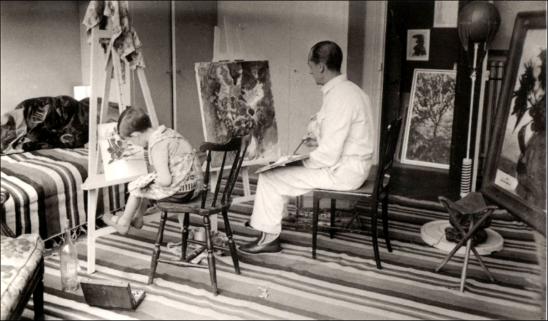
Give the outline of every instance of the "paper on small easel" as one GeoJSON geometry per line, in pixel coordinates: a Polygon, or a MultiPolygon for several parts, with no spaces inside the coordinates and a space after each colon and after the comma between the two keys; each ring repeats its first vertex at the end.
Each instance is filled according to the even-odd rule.
{"type": "Polygon", "coordinates": [[[99,124],[98,129],[98,138],[105,176],[105,181],[120,180],[118,179],[137,177],[148,173],[143,148],[123,141],[117,134],[115,130],[116,122],[99,124]]]}

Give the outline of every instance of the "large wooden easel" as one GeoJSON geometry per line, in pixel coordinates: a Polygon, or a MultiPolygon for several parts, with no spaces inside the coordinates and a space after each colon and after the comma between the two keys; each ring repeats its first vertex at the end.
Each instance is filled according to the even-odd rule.
{"type": "MultiPolygon", "coordinates": [[[[244,56],[241,36],[239,30],[226,17],[221,21],[222,31],[219,26],[215,26],[214,31],[213,57],[212,62],[244,61],[239,58],[240,57],[244,56]]],[[[244,161],[241,168],[240,173],[242,181],[244,195],[240,197],[235,197],[232,201],[233,204],[242,203],[254,200],[255,196],[251,192],[249,177],[249,166],[256,165],[266,165],[277,159],[259,159],[261,160],[248,161],[244,161]]],[[[219,168],[211,168],[212,181],[215,181],[219,172],[219,168]]],[[[203,122],[204,137],[207,137],[205,125],[205,122],[203,122]]],[[[211,186],[211,190],[212,192],[215,186],[211,186]]],[[[202,99],[200,93],[199,95],[200,102],[202,99]]],[[[199,83],[198,78],[196,83],[199,83]]]]}
{"type": "MultiPolygon", "coordinates": [[[[116,232],[115,228],[109,226],[96,231],[96,215],[98,195],[100,188],[106,188],[110,186],[127,183],[137,177],[129,177],[122,179],[106,181],[104,174],[99,174],[98,167],[100,155],[97,138],[98,134],[97,117],[99,112],[97,99],[101,96],[101,103],[99,123],[103,123],[107,117],[110,97],[111,81],[114,74],[118,101],[118,109],[120,114],[130,103],[130,98],[122,89],[122,68],[119,55],[113,47],[112,32],[108,30],[101,30],[96,27],[92,31],[90,75],[90,82],[91,90],[89,120],[89,144],[88,177],[82,186],[83,190],[88,191],[87,218],[87,274],[95,272],[95,242],[97,238],[116,232]],[[101,61],[101,44],[108,44],[104,69],[97,66],[101,61]],[[98,82],[104,78],[104,85],[99,96],[98,94],[98,82]]],[[[148,113],[153,126],[159,125],[157,116],[143,68],[137,67],[136,72],[144,98],[148,113]]],[[[129,73],[125,74],[129,82],[129,73]]]]}

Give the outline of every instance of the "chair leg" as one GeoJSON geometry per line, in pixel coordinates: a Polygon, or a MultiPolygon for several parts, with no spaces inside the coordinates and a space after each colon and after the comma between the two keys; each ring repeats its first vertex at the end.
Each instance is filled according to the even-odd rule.
{"type": "Polygon", "coordinates": [[[296,196],[295,203],[295,208],[296,206],[295,213],[295,222],[298,223],[298,219],[300,212],[300,210],[302,206],[302,200],[303,196],[301,194],[300,196],[296,196]]]}
{"type": "Polygon", "coordinates": [[[388,218],[388,197],[384,197],[382,201],[382,214],[383,232],[383,236],[384,236],[388,252],[392,252],[392,250],[389,233],[388,218]]]}
{"type": "Polygon", "coordinates": [[[233,237],[232,231],[230,225],[228,217],[228,211],[225,209],[223,209],[222,214],[224,222],[225,228],[225,234],[227,235],[229,248],[230,248],[231,256],[233,261],[234,267],[236,274],[240,274],[238,255],[233,237]]]}
{"type": "Polygon", "coordinates": [[[336,199],[331,199],[330,216],[330,228],[329,233],[331,240],[335,235],[335,231],[333,228],[335,224],[336,212],[336,199]]]}
{"type": "Polygon", "coordinates": [[[371,230],[374,253],[377,269],[382,269],[379,252],[378,242],[377,235],[377,210],[375,207],[373,210],[372,208],[371,225],[371,230]]]}
{"type": "Polygon", "coordinates": [[[181,249],[181,260],[186,261],[186,254],[188,241],[189,227],[189,213],[184,213],[183,222],[181,249]]]}
{"type": "Polygon", "coordinates": [[[152,284],[155,274],[160,254],[160,247],[163,240],[163,235],[165,226],[167,219],[167,212],[163,211],[161,215],[160,225],[159,226],[154,247],[154,249],[151,262],[151,266],[148,280],[147,284],[152,284]]]}
{"type": "Polygon", "coordinates": [[[208,266],[210,277],[212,288],[212,293],[217,296],[218,290],[216,276],[216,271],[215,260],[212,241],[211,236],[211,227],[210,220],[209,216],[205,215],[204,214],[203,219],[205,230],[206,243],[207,247],[208,257],[208,266]]]}
{"type": "Polygon", "coordinates": [[[44,320],[44,302],[43,298],[44,288],[43,280],[44,270],[43,258],[39,268],[40,269],[39,274],[39,280],[37,284],[33,293],[34,315],[34,320],[44,320]]]}
{"type": "Polygon", "coordinates": [[[318,225],[319,207],[319,203],[320,199],[315,195],[313,195],[313,219],[312,223],[313,227],[312,236],[312,258],[316,260],[317,233],[318,231],[318,225]]]}

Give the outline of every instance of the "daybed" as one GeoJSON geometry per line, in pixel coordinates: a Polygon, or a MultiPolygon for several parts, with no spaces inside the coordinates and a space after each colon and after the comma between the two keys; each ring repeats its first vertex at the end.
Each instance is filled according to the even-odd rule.
{"type": "MultiPolygon", "coordinates": [[[[81,186],[88,176],[88,150],[83,146],[87,143],[89,115],[87,100],[79,101],[67,96],[33,98],[25,100],[8,113],[2,116],[1,137],[1,190],[7,192],[10,196],[5,205],[6,215],[5,224],[18,235],[25,233],[37,233],[46,241],[62,233],[65,227],[64,223],[67,218],[72,229],[86,224],[87,193],[82,190],[81,186]]],[[[99,195],[97,215],[123,207],[125,203],[126,185],[117,185],[103,190],[99,195]]]]}

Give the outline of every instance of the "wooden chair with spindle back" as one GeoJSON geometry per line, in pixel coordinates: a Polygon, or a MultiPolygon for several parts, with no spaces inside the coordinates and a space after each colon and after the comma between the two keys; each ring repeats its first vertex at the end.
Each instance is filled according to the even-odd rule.
{"type": "Polygon", "coordinates": [[[231,205],[231,195],[239,173],[249,142],[249,136],[233,138],[225,144],[206,142],[200,146],[200,151],[206,152],[206,166],[201,195],[193,201],[186,203],[177,202],[170,198],[157,201],[154,205],[161,211],[161,219],[157,234],[152,258],[148,284],[152,283],[155,275],[158,262],[167,263],[178,265],[204,268],[203,265],[189,263],[194,258],[186,257],[187,243],[194,243],[205,245],[207,252],[208,266],[213,294],[218,294],[214,249],[230,251],[236,273],[240,275],[238,256],[228,216],[228,211],[231,205]],[[181,261],[160,259],[160,247],[163,241],[163,235],[168,213],[183,215],[183,227],[181,233],[181,261]],[[211,233],[211,223],[210,216],[221,213],[224,224],[224,231],[228,239],[228,248],[214,245],[211,233]],[[190,220],[190,214],[201,215],[205,233],[205,241],[188,239],[190,220]],[[210,191],[210,180],[212,157],[212,153],[219,153],[223,155],[214,191],[210,191]],[[229,157],[233,157],[228,177],[222,177],[229,157]]]}

